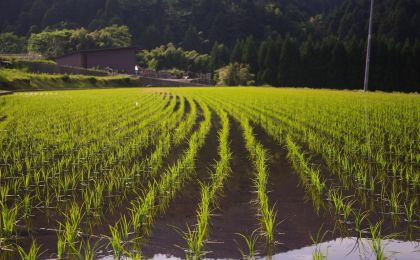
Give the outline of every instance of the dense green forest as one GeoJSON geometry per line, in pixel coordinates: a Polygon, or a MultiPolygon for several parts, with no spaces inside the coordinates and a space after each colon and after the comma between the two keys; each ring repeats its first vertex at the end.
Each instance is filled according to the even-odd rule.
{"type": "MultiPolygon", "coordinates": [[[[24,49],[28,41],[31,50],[36,35],[67,31],[67,35],[80,34],[88,40],[81,43],[77,40],[57,53],[81,49],[80,48],[134,44],[150,51],[139,54],[139,61],[151,67],[161,69],[179,68],[212,72],[227,64],[236,62],[248,65],[258,84],[269,84],[277,86],[292,85],[343,88],[360,88],[363,81],[363,71],[370,0],[158,0],[5,0],[0,2],[0,45],[3,52],[14,52],[24,49]],[[129,35],[114,33],[99,33],[106,28],[128,28],[129,35]],[[174,60],[174,51],[181,53],[178,60],[174,60]],[[168,42],[177,47],[167,48],[168,42]],[[4,44],[13,42],[17,44],[4,44]]],[[[375,2],[373,55],[372,60],[371,84],[374,89],[414,91],[420,89],[420,53],[420,0],[383,0],[375,2]]],[[[54,51],[47,56],[54,56],[54,51]]]]}

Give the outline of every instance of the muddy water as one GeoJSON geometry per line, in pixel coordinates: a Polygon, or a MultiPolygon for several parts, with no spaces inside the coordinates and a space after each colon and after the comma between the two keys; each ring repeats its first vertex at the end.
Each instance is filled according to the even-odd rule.
{"type": "MultiPolygon", "coordinates": [[[[41,257],[43,259],[54,258],[57,250],[57,236],[58,222],[63,222],[63,218],[61,214],[62,209],[53,208],[49,210],[41,209],[34,209],[33,216],[31,220],[31,231],[29,234],[25,227],[17,225],[20,241],[19,243],[27,252],[32,242],[32,238],[36,239],[37,243],[42,246],[41,249],[44,252],[41,257]]],[[[90,238],[92,245],[96,244],[97,248],[101,250],[105,253],[111,251],[107,248],[108,242],[104,235],[109,235],[109,224],[113,224],[117,222],[121,216],[127,214],[130,206],[130,201],[137,197],[132,193],[124,198],[116,193],[113,197],[106,196],[104,212],[102,212],[103,216],[95,220],[86,220],[86,216],[81,225],[82,233],[81,238],[90,238]],[[86,226],[86,222],[97,223],[90,231],[86,226]],[[117,200],[123,200],[118,204],[117,200]]],[[[168,166],[174,163],[188,146],[188,142],[185,142],[172,148],[168,156],[165,161],[164,170],[168,166]]],[[[0,251],[0,259],[18,259],[19,257],[15,254],[5,255],[0,251]]],[[[197,103],[197,112],[199,115],[196,120],[197,125],[203,120],[202,109],[197,103]]],[[[191,109],[189,101],[185,100],[185,107],[184,114],[188,114],[191,109]]],[[[154,146],[149,146],[141,154],[147,155],[154,151],[154,146]]],[[[138,190],[139,192],[146,187],[147,179],[144,183],[140,184],[138,190]]],[[[179,109],[179,98],[177,97],[177,103],[175,111],[179,109]]],[[[192,132],[198,128],[195,126],[192,132]]],[[[69,197],[63,199],[71,199],[69,197]]],[[[140,160],[146,157],[141,157],[140,160]]]]}
{"type": "MultiPolygon", "coordinates": [[[[360,260],[361,259],[376,259],[375,254],[371,248],[372,241],[368,239],[358,239],[354,237],[349,237],[341,239],[337,239],[318,244],[320,251],[330,259],[360,260]]],[[[385,259],[412,260],[419,259],[419,254],[420,244],[417,242],[411,242],[396,240],[381,240],[382,244],[384,247],[384,253],[385,259]]],[[[305,259],[312,259],[312,253],[316,250],[316,245],[301,248],[284,253],[275,254],[272,259],[286,260],[305,259]]]]}
{"type": "Polygon", "coordinates": [[[196,212],[200,199],[200,182],[205,183],[209,180],[213,164],[219,159],[218,152],[218,135],[217,133],[220,128],[220,120],[216,114],[212,113],[212,125],[208,136],[204,145],[200,150],[197,157],[195,174],[184,186],[180,193],[170,204],[165,213],[159,216],[153,227],[151,236],[142,247],[142,252],[145,257],[152,257],[156,254],[161,253],[169,255],[173,255],[181,258],[185,257],[184,247],[186,249],[186,243],[181,234],[186,231],[186,225],[193,226],[196,222],[196,212]]]}
{"type": "MultiPolygon", "coordinates": [[[[371,241],[368,239],[358,239],[354,237],[348,237],[341,239],[336,239],[318,244],[318,247],[323,255],[326,255],[328,259],[360,260],[361,259],[372,260],[376,259],[375,255],[372,251],[371,246],[371,241]]],[[[381,240],[384,247],[384,254],[387,259],[412,260],[419,259],[419,253],[418,253],[420,246],[419,242],[409,242],[397,240],[381,240]]],[[[318,248],[314,245],[311,245],[286,252],[275,254],[269,259],[280,260],[294,260],[298,259],[305,260],[312,260],[313,258],[312,254],[318,248]]],[[[174,256],[161,254],[156,254],[151,259],[156,260],[181,259],[174,256]]],[[[104,260],[113,259],[110,255],[110,257],[101,258],[104,260]]],[[[263,256],[261,259],[265,259],[263,256]]]]}
{"type": "Polygon", "coordinates": [[[244,140],[242,137],[242,131],[238,122],[230,118],[230,131],[229,136],[231,153],[232,153],[231,167],[232,171],[226,182],[223,193],[219,203],[219,208],[214,214],[211,219],[210,233],[209,237],[210,241],[207,246],[209,253],[206,257],[215,258],[240,258],[241,256],[238,247],[242,248],[246,247],[243,240],[236,234],[239,233],[247,235],[252,233],[258,226],[255,207],[252,203],[255,199],[254,186],[252,182],[253,174],[253,168],[252,163],[249,159],[249,155],[246,149],[244,140]]]}
{"type": "Polygon", "coordinates": [[[269,183],[267,189],[269,192],[269,198],[271,205],[275,205],[277,212],[277,219],[278,223],[276,240],[280,243],[276,248],[275,252],[282,252],[307,246],[312,244],[310,237],[310,233],[315,237],[321,227],[325,230],[332,230],[334,227],[334,222],[329,213],[323,212],[317,213],[314,209],[312,202],[308,199],[303,186],[299,182],[298,175],[294,171],[287,157],[287,152],[285,148],[279,145],[258,126],[254,126],[254,132],[257,139],[268,151],[270,158],[268,163],[269,177],[269,183]]]}

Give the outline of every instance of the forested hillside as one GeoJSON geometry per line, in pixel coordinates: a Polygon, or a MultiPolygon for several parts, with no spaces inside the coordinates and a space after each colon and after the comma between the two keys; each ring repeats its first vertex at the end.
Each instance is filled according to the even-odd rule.
{"type": "MultiPolygon", "coordinates": [[[[2,42],[18,42],[15,49],[3,47],[3,51],[13,52],[24,46],[24,41],[45,31],[64,30],[72,29],[78,32],[94,32],[114,25],[127,26],[132,37],[130,43],[146,49],[152,49],[170,43],[187,51],[196,51],[201,54],[209,54],[208,63],[198,66],[212,72],[220,67],[232,62],[245,63],[249,65],[258,84],[285,85],[301,85],[346,88],[358,88],[362,85],[364,59],[370,0],[2,0],[0,4],[0,33],[12,32],[18,36],[8,34],[2,42]]],[[[375,0],[372,80],[374,88],[386,90],[397,89],[413,91],[420,87],[419,71],[420,29],[420,0],[375,0]]],[[[80,45],[69,46],[64,50],[53,50],[57,53],[78,49],[78,47],[99,45],[94,43],[89,45],[80,45]]],[[[151,59],[149,63],[156,67],[159,61],[151,59]]],[[[163,69],[170,69],[171,62],[163,69]]],[[[142,55],[139,61],[145,61],[142,55]]],[[[159,54],[160,59],[165,55],[159,54]]]]}
{"type": "MultiPolygon", "coordinates": [[[[60,28],[75,28],[84,27],[90,30],[96,30],[113,24],[128,25],[136,43],[147,48],[153,47],[170,42],[181,45],[185,48],[209,50],[214,40],[233,45],[236,39],[252,35],[257,39],[263,39],[271,35],[290,33],[292,36],[306,38],[310,35],[318,37],[334,34],[344,38],[364,37],[366,33],[369,1],[365,0],[213,0],[139,0],[132,1],[123,0],[2,0],[0,4],[0,30],[4,32],[9,31],[24,35],[42,31],[45,27],[60,28]]],[[[413,40],[420,37],[420,0],[383,0],[376,1],[375,26],[377,32],[401,41],[408,38],[413,40]]]]}

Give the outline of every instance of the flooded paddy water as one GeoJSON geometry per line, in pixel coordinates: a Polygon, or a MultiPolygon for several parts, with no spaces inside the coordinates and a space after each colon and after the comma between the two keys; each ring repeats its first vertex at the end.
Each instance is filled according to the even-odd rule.
{"type": "MultiPolygon", "coordinates": [[[[0,207],[1,211],[0,234],[0,259],[24,258],[25,254],[32,254],[33,259],[137,259],[141,257],[149,259],[246,259],[420,259],[419,196],[419,142],[411,142],[403,139],[372,115],[379,129],[368,136],[379,139],[366,147],[364,135],[354,131],[344,138],[340,134],[325,129],[326,121],[320,118],[313,121],[314,115],[289,106],[284,95],[300,103],[300,97],[294,93],[245,89],[225,95],[205,89],[152,89],[142,90],[63,91],[54,95],[34,95],[29,102],[24,95],[1,97],[0,123],[2,152],[0,156],[0,207]],[[284,102],[284,108],[272,109],[271,99],[284,102]],[[39,108],[40,103],[49,104],[50,108],[39,108]],[[27,102],[27,109],[21,110],[22,102],[27,102]],[[243,101],[254,96],[253,103],[243,101]]],[[[403,131],[410,139],[418,128],[414,122],[418,115],[399,114],[407,120],[403,131]]],[[[304,92],[306,102],[320,102],[317,93],[304,92]]],[[[418,107],[418,102],[399,97],[406,101],[406,106],[418,107]]],[[[383,104],[394,105],[392,98],[384,97],[383,104]]],[[[375,113],[386,107],[372,107],[375,113]]],[[[349,102],[346,95],[340,96],[343,102],[349,102]]],[[[342,122],[331,114],[337,125],[342,122]]]]}

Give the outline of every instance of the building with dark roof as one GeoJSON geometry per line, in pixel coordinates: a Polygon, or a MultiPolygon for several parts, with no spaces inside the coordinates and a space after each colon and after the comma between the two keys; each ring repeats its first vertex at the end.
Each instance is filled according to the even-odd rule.
{"type": "Polygon", "coordinates": [[[57,65],[65,66],[87,68],[107,69],[111,68],[113,72],[130,74],[134,74],[134,70],[136,63],[136,53],[139,48],[133,47],[127,47],[123,48],[114,48],[102,49],[86,50],[62,56],[56,58],[57,65]]]}

